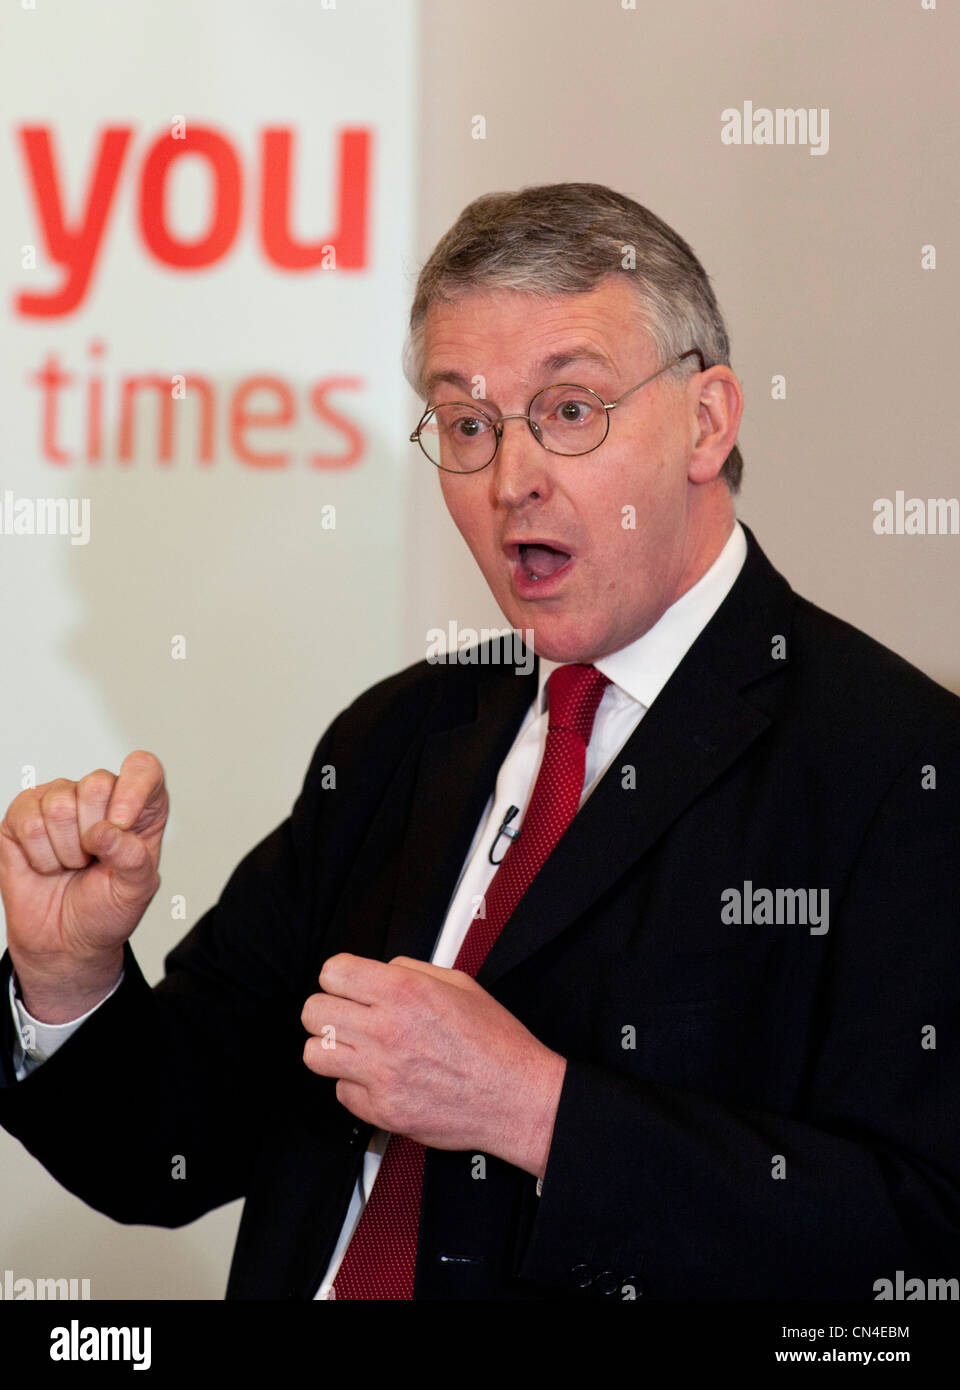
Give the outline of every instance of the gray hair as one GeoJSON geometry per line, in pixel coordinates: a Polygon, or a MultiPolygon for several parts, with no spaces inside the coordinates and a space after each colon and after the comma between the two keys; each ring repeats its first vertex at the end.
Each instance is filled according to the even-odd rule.
{"type": "MultiPolygon", "coordinates": [[[[403,372],[415,392],[423,398],[424,324],[429,305],[475,291],[510,289],[547,297],[593,290],[609,273],[627,275],[636,288],[638,314],[657,351],[659,366],[695,346],[702,350],[705,366],[729,363],[729,336],[706,272],[691,248],[675,231],[646,208],[600,183],[559,183],[483,195],[472,201],[438,242],[419,274],[410,314],[410,329],[403,353],[403,372]]],[[[736,443],[720,471],[731,493],[739,491],[743,463],[736,443]]],[[[688,375],[699,367],[691,357],[675,369],[688,375]]]]}

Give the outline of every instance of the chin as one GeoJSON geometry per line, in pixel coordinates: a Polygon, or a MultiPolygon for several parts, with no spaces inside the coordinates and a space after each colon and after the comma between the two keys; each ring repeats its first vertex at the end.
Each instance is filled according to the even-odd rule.
{"type": "Polygon", "coordinates": [[[579,629],[574,618],[565,622],[556,614],[552,618],[535,604],[518,606],[511,592],[497,597],[500,609],[510,625],[524,636],[531,628],[534,634],[532,645],[537,657],[564,664],[583,662],[590,663],[602,652],[601,635],[579,629]]]}
{"type": "Polygon", "coordinates": [[[590,664],[599,654],[599,646],[597,640],[584,635],[553,633],[538,630],[534,625],[534,650],[538,657],[563,664],[581,663],[590,664]]]}

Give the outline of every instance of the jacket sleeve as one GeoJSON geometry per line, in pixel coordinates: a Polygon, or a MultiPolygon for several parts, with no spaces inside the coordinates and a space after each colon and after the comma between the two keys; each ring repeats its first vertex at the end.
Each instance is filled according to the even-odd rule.
{"type": "Polygon", "coordinates": [[[960,1275],[960,908],[954,880],[960,860],[960,745],[953,737],[904,767],[870,822],[838,909],[830,915],[831,949],[807,1080],[794,1113],[782,1114],[734,1106],[715,1098],[627,1076],[578,1057],[569,1058],[541,1193],[515,1267],[521,1278],[582,1287],[620,1298],[876,1298],[875,1281],[897,1277],[948,1278],[960,1275]],[[923,786],[922,767],[934,767],[937,787],[923,786]]]}
{"type": "Polygon", "coordinates": [[[60,1024],[50,1024],[34,1019],[15,992],[15,975],[11,971],[8,980],[8,994],[14,1022],[12,1063],[16,1077],[21,1080],[49,1059],[97,1008],[115,992],[122,980],[123,974],[122,968],[117,982],[99,1003],[76,1019],[60,1024]],[[32,1042],[24,1041],[33,1033],[32,1042]]]}
{"type": "MultiPolygon", "coordinates": [[[[250,1170],[276,1091],[276,1069],[301,1054],[306,1036],[299,1019],[305,999],[305,967],[310,926],[317,911],[317,849],[327,810],[324,768],[334,760],[335,719],[317,747],[292,814],[238,864],[218,901],[165,958],[165,975],[153,989],[147,984],[128,941],[124,948],[124,974],[118,987],[44,1063],[16,1081],[14,1019],[4,1007],[0,1053],[0,1124],[23,1143],[57,1181],[94,1208],[121,1222],[177,1227],[245,1193],[250,1170]]],[[[0,966],[0,990],[5,1001],[13,962],[5,951],[0,966]]]]}

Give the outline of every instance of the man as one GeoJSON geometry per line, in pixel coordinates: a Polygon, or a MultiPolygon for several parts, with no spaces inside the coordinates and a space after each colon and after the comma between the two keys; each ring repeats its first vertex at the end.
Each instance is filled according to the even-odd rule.
{"type": "Polygon", "coordinates": [[[127,940],[154,893],[167,802],[160,763],[145,751],[74,783],[61,779],[17,796],[0,829],[0,873],[9,931],[0,1120],[69,1189],[116,1220],[178,1227],[223,1202],[245,1196],[228,1298],[873,1298],[878,1279],[960,1273],[957,910],[951,877],[960,838],[960,700],[869,638],[796,596],[734,514],[742,393],[708,276],[686,243],[646,209],[602,186],[571,183],[487,196],[469,205],[423,267],[412,311],[407,369],[428,407],[413,437],[438,471],[445,502],[513,629],[532,634],[536,679],[511,663],[509,642],[487,644],[471,663],[422,662],[374,686],[337,717],[320,741],[292,816],[240,863],[219,901],[167,957],[165,979],[149,989],[127,940]]]}

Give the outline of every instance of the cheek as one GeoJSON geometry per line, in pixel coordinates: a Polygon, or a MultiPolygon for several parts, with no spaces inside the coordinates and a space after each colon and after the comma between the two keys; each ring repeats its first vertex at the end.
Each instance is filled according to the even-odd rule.
{"type": "Polygon", "coordinates": [[[589,539],[589,552],[601,560],[605,569],[613,572],[614,579],[622,578],[634,560],[638,537],[643,535],[656,508],[657,480],[648,473],[638,473],[635,461],[624,459],[621,467],[611,470],[602,478],[602,487],[588,497],[580,497],[582,508],[580,514],[586,524],[586,533],[589,539]]]}
{"type": "Polygon", "coordinates": [[[485,497],[475,503],[454,488],[441,483],[444,500],[451,518],[479,564],[490,555],[492,547],[492,528],[485,497]]]}
{"type": "Polygon", "coordinates": [[[458,492],[446,479],[446,475],[440,472],[441,492],[448,512],[455,525],[465,539],[469,539],[471,532],[470,520],[471,516],[471,509],[467,504],[462,492],[458,492]]]}
{"type": "Polygon", "coordinates": [[[674,488],[664,470],[650,468],[638,473],[634,460],[624,460],[622,468],[607,478],[599,505],[594,501],[590,508],[589,535],[589,562],[584,568],[582,581],[607,603],[623,601],[633,603],[638,595],[647,593],[651,582],[651,556],[661,552],[663,534],[673,534],[676,529],[674,488]]]}
{"type": "Polygon", "coordinates": [[[612,547],[627,557],[644,538],[657,535],[676,526],[678,506],[682,506],[686,496],[685,479],[658,440],[646,440],[637,445],[633,456],[622,458],[622,465],[611,477],[605,490],[605,506],[602,520],[612,547]]]}

